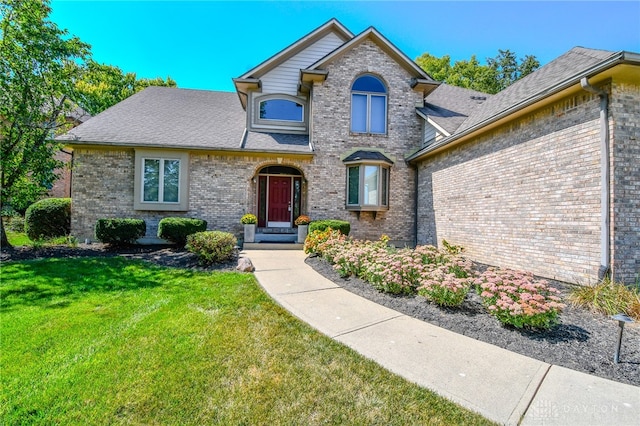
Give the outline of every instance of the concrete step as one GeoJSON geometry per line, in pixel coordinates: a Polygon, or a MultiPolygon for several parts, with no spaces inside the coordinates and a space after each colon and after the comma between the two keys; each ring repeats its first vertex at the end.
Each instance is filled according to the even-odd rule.
{"type": "Polygon", "coordinates": [[[243,243],[243,250],[303,250],[304,244],[297,243],[269,242],[255,242],[253,243],[243,243]]]}

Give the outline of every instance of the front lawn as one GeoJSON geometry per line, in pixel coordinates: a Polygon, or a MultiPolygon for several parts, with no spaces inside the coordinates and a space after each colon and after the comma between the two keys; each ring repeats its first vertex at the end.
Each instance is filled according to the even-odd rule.
{"type": "Polygon", "coordinates": [[[3,424],[214,424],[487,424],[487,420],[395,375],[308,327],[275,304],[259,287],[252,275],[235,273],[209,273],[163,268],[120,258],[86,258],[9,262],[2,265],[0,290],[1,382],[0,417],[3,424]]]}

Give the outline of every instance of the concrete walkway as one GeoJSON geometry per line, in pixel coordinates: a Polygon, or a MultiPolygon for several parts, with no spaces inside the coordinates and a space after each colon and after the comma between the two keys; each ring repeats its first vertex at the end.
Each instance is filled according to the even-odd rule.
{"type": "Polygon", "coordinates": [[[391,371],[439,394],[498,423],[512,425],[640,425],[640,387],[623,384],[545,363],[417,320],[346,291],[317,273],[304,262],[306,255],[301,251],[289,251],[245,250],[241,255],[250,258],[256,268],[255,275],[260,284],[276,301],[293,314],[328,336],[345,344],[391,371]]]}

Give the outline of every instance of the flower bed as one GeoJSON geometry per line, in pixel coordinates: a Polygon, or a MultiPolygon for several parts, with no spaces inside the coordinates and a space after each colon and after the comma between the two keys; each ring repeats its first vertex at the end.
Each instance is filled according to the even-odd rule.
{"type": "Polygon", "coordinates": [[[558,291],[543,280],[535,280],[532,274],[525,272],[490,268],[482,274],[474,271],[472,263],[461,255],[462,248],[443,242],[444,251],[432,246],[418,246],[414,249],[389,247],[386,235],[376,242],[351,239],[337,231],[329,228],[324,231],[315,231],[310,234],[305,244],[305,253],[315,253],[327,260],[342,277],[355,276],[367,282],[380,291],[393,294],[419,294],[439,306],[455,307],[463,304],[472,287],[478,290],[489,313],[505,324],[516,327],[547,329],[558,323],[558,316],[564,306],[557,295],[558,291]]]}

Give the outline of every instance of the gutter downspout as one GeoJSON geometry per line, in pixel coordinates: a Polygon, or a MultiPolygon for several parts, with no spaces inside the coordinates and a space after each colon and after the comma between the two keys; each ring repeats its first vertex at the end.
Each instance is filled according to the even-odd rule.
{"type": "Polygon", "coordinates": [[[611,276],[610,255],[610,160],[609,137],[608,106],[609,99],[607,92],[594,87],[589,84],[587,77],[583,77],[580,82],[583,89],[600,97],[600,125],[601,171],[601,265],[598,272],[598,278],[602,279],[607,276],[611,276]]]}

